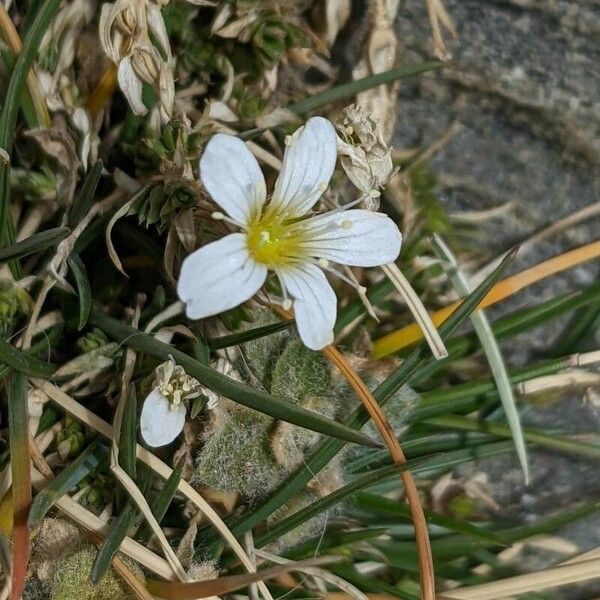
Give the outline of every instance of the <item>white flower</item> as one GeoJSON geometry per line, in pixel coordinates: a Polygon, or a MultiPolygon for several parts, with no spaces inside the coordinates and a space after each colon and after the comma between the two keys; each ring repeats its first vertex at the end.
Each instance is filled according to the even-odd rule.
{"type": "Polygon", "coordinates": [[[329,261],[352,266],[371,267],[393,262],[400,252],[401,234],[393,221],[383,214],[359,209],[347,210],[339,209],[321,214],[309,214],[329,184],[337,158],[335,131],[330,121],[316,116],[289,138],[281,170],[272,196],[268,203],[264,177],[255,158],[240,139],[229,135],[217,134],[209,142],[200,161],[200,176],[203,184],[214,200],[229,215],[215,214],[243,230],[201,247],[184,260],[178,284],[178,295],[186,305],[187,317],[195,319],[205,318],[235,307],[252,297],[264,284],[269,270],[275,272],[281,285],[285,306],[293,306],[299,334],[305,346],[319,350],[333,341],[333,329],[336,317],[336,297],[324,274],[324,269],[346,279],[329,266],[329,261]]]}
{"type": "Polygon", "coordinates": [[[185,373],[184,369],[171,359],[163,363],[156,368],[156,376],[152,390],[145,400],[142,410],[140,420],[141,433],[144,440],[150,447],[157,447],[169,444],[177,437],[184,427],[186,416],[186,410],[185,401],[199,396],[201,392],[201,387],[198,381],[185,373]]]}

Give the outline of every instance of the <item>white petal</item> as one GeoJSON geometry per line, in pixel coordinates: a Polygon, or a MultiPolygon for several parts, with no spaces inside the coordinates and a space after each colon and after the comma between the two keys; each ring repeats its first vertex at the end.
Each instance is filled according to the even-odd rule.
{"type": "Polygon", "coordinates": [[[242,223],[246,223],[251,216],[257,213],[264,203],[266,196],[266,189],[264,177],[258,163],[243,141],[234,136],[223,134],[216,134],[209,141],[200,160],[200,176],[202,183],[213,199],[220,206],[233,218],[242,223]]]}
{"type": "Polygon", "coordinates": [[[169,401],[155,388],[145,399],[140,418],[140,425],[142,437],[147,444],[152,447],[158,447],[166,445],[170,443],[177,437],[184,427],[186,416],[186,408],[184,404],[180,404],[172,411],[169,401]]]}
{"type": "Polygon", "coordinates": [[[319,350],[332,343],[334,338],[333,329],[336,318],[336,296],[322,270],[313,264],[309,263],[299,266],[277,271],[277,275],[289,293],[294,299],[293,305],[295,318],[300,338],[307,347],[314,350],[319,350]]]}
{"type": "Polygon", "coordinates": [[[309,249],[311,255],[333,261],[344,265],[367,267],[378,266],[395,261],[399,254],[402,240],[402,236],[396,224],[388,217],[382,213],[359,209],[355,209],[326,214],[310,219],[307,223],[307,228],[312,231],[309,249]]]}
{"type": "Polygon", "coordinates": [[[313,117],[307,121],[306,125],[295,133],[285,151],[282,169],[276,183],[270,208],[285,211],[297,216],[307,213],[315,204],[328,186],[335,167],[337,152],[336,134],[333,125],[327,120],[321,117],[313,117]]]}
{"type": "Polygon", "coordinates": [[[130,58],[129,56],[120,61],[118,68],[118,80],[120,88],[127,100],[134,114],[139,115],[145,115],[148,110],[142,100],[142,83],[134,71],[130,58]]]}
{"type": "Polygon", "coordinates": [[[177,288],[178,296],[186,305],[186,313],[189,318],[198,319],[214,315],[237,306],[252,297],[264,283],[267,273],[266,266],[252,259],[247,248],[245,234],[235,233],[206,245],[189,255],[183,262],[177,288]]]}

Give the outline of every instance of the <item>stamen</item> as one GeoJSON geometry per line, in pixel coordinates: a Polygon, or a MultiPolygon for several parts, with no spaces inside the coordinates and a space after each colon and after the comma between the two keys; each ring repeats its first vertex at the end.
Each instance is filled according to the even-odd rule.
{"type": "Polygon", "coordinates": [[[345,220],[341,222],[341,227],[346,230],[350,230],[353,226],[352,222],[349,220],[345,220]]]}
{"type": "Polygon", "coordinates": [[[219,211],[216,211],[211,214],[212,219],[219,221],[223,221],[231,224],[244,230],[247,230],[246,226],[242,223],[230,217],[219,211]]]}
{"type": "Polygon", "coordinates": [[[318,265],[324,270],[329,273],[335,276],[349,285],[356,290],[359,295],[364,296],[367,290],[364,286],[362,286],[357,282],[352,280],[332,267],[328,264],[326,265],[322,263],[323,259],[320,259],[316,261],[318,265]]]}

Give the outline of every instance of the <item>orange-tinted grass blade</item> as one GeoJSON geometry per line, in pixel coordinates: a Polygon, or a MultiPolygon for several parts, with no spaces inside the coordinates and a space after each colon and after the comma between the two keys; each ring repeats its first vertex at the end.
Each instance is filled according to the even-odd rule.
{"type": "MultiPolygon", "coordinates": [[[[477,307],[484,308],[506,299],[524,288],[545,278],[560,272],[591,260],[600,256],[600,241],[596,241],[567,252],[547,260],[497,283],[477,307]]],[[[422,332],[417,324],[413,323],[384,336],[373,342],[372,358],[381,358],[406,347],[422,339],[422,332]]],[[[444,322],[460,304],[460,300],[435,312],[431,317],[434,324],[438,326],[444,322]]]]}
{"type": "Polygon", "coordinates": [[[27,395],[27,376],[18,372],[14,372],[11,377],[8,392],[9,436],[12,478],[13,530],[12,534],[13,548],[11,582],[11,600],[20,600],[24,588],[30,552],[30,532],[27,521],[32,498],[31,485],[31,469],[29,449],[29,441],[27,395]]]}

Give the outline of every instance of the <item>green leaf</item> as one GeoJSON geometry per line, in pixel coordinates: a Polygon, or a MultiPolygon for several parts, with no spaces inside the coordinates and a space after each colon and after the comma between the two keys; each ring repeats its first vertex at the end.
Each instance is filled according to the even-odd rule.
{"type": "MultiPolygon", "coordinates": [[[[126,399],[122,417],[121,428],[118,447],[119,447],[119,464],[132,480],[136,481],[136,463],[138,415],[137,412],[137,398],[134,386],[132,384],[128,398],[126,399]]],[[[117,510],[125,505],[127,497],[127,491],[121,486],[117,487],[115,497],[117,510]]]]}
{"type": "MultiPolygon", "coordinates": [[[[25,353],[27,355],[33,357],[43,352],[49,353],[53,343],[57,341],[62,332],[62,325],[58,325],[46,332],[46,335],[41,339],[33,344],[25,353]]],[[[0,364],[0,382],[11,373],[11,367],[7,364],[0,364]]],[[[2,341],[0,338],[0,356],[2,351],[2,341]]],[[[1,357],[0,362],[2,361],[1,357]]]]}
{"type": "Polygon", "coordinates": [[[44,517],[57,500],[66,494],[95,469],[108,456],[108,449],[101,438],[96,438],[87,448],[38,494],[33,502],[29,516],[29,525],[32,529],[40,525],[44,517]]]}
{"type": "Polygon", "coordinates": [[[119,342],[164,361],[172,357],[177,364],[182,366],[186,372],[208,388],[238,403],[278,419],[333,437],[337,437],[346,441],[378,448],[382,445],[365,435],[346,426],[264,392],[234,380],[201,363],[179,350],[158,340],[151,336],[105,315],[93,307],[89,319],[110,337],[119,342]]]}
{"type": "MultiPolygon", "coordinates": [[[[139,509],[132,498],[128,498],[127,502],[112,525],[104,542],[99,549],[92,566],[91,576],[91,580],[95,585],[99,582],[109,569],[113,558],[133,525],[135,520],[139,513],[139,509]]],[[[145,495],[148,489],[152,474],[151,469],[144,467],[139,490],[145,495]]]]}
{"type": "Polygon", "coordinates": [[[324,92],[310,96],[292,104],[286,108],[298,114],[304,114],[331,103],[352,97],[361,92],[378,86],[384,84],[421,74],[429,71],[441,69],[448,66],[448,63],[433,61],[414,65],[410,65],[405,67],[393,69],[333,87],[324,92]]]}
{"type": "Polygon", "coordinates": [[[95,192],[101,176],[103,168],[102,160],[98,160],[90,170],[87,175],[83,183],[79,193],[74,200],[69,214],[68,223],[71,229],[78,225],[88,212],[93,202],[95,192]]]}
{"type": "Polygon", "coordinates": [[[359,477],[352,482],[312,503],[308,506],[269,527],[269,531],[255,539],[255,547],[261,547],[277,539],[325,510],[363,490],[396,477],[399,472],[408,469],[416,476],[431,471],[447,470],[451,466],[464,462],[485,457],[497,455],[507,451],[511,446],[505,442],[489,444],[480,447],[450,452],[440,456],[413,460],[401,466],[393,465],[376,470],[359,477]]]}
{"type": "Polygon", "coordinates": [[[208,343],[211,350],[216,350],[233,346],[248,342],[257,339],[268,336],[287,329],[294,324],[294,320],[286,320],[251,329],[220,337],[208,340],[208,343]]]}
{"type": "MultiPolygon", "coordinates": [[[[184,463],[183,456],[176,465],[157,497],[150,505],[151,510],[157,521],[160,524],[170,505],[176,493],[181,480],[184,463]]],[[[148,523],[144,522],[139,531],[135,539],[144,545],[148,543],[152,535],[152,530],[148,523]]]]}
{"type": "MultiPolygon", "coordinates": [[[[600,460],[600,445],[589,442],[581,442],[565,437],[535,429],[523,429],[524,439],[541,447],[595,460],[600,460]]],[[[447,415],[426,419],[425,423],[446,429],[453,428],[471,431],[478,431],[504,437],[509,437],[513,434],[510,428],[503,424],[477,420],[455,415],[447,415]]]]}
{"type": "Polygon", "coordinates": [[[67,262],[70,269],[74,276],[78,294],[79,307],[78,330],[81,331],[87,322],[91,306],[91,289],[89,280],[86,271],[85,266],[79,255],[73,253],[68,257],[67,262]]]}
{"type": "MultiPolygon", "coordinates": [[[[425,514],[427,522],[444,528],[449,530],[493,542],[497,544],[508,545],[508,541],[502,538],[502,536],[493,531],[488,530],[461,519],[456,519],[431,511],[425,511],[425,514]]],[[[359,507],[372,511],[372,513],[397,516],[410,520],[411,516],[410,510],[405,503],[378,495],[363,492],[356,494],[355,499],[359,507]]]]}
{"type": "MultiPolygon", "coordinates": [[[[480,309],[473,312],[470,317],[472,323],[490,367],[515,445],[517,455],[523,472],[526,486],[529,481],[529,468],[526,447],[518,410],[503,357],[489,321],[484,311],[480,309]]],[[[461,295],[467,295],[471,290],[468,280],[460,270],[456,259],[450,250],[440,237],[434,236],[432,240],[432,246],[439,259],[448,264],[447,272],[454,288],[461,295]]]]}
{"type": "MultiPolygon", "coordinates": [[[[60,0],[47,0],[37,13],[33,23],[24,41],[22,49],[17,58],[9,80],[0,117],[0,148],[6,151],[11,156],[15,136],[19,104],[24,91],[27,76],[35,59],[43,37],[60,5],[60,0]]],[[[9,191],[9,176],[10,166],[5,160],[0,160],[0,248],[14,244],[14,227],[10,210],[9,191]]],[[[21,267],[17,259],[10,262],[11,271],[17,280],[21,278],[21,267]]]]}
{"type": "Polygon", "coordinates": [[[44,363],[38,360],[31,355],[23,351],[18,349],[3,339],[0,339],[0,362],[21,373],[34,377],[49,378],[56,369],[55,365],[48,363],[44,363]]]}
{"type": "Polygon", "coordinates": [[[59,243],[71,232],[67,227],[56,227],[33,235],[21,241],[0,249],[0,264],[9,260],[16,259],[44,250],[59,243]]]}

